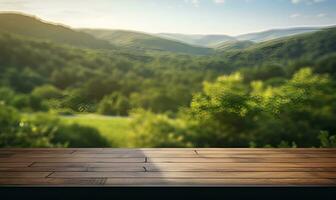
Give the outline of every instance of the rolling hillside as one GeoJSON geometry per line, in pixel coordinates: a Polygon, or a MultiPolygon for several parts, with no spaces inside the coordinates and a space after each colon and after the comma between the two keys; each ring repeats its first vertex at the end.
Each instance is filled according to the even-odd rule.
{"type": "Polygon", "coordinates": [[[208,48],[201,47],[195,46],[180,42],[164,38],[149,34],[138,32],[122,30],[115,30],[93,29],[81,29],[81,31],[89,34],[97,38],[105,40],[110,42],[111,44],[120,46],[127,47],[135,48],[145,50],[149,50],[166,51],[178,53],[194,54],[199,55],[207,55],[213,52],[213,50],[208,48]]]}
{"type": "Polygon", "coordinates": [[[229,41],[233,41],[237,40],[233,37],[225,35],[192,35],[182,34],[164,33],[160,33],[159,36],[171,39],[178,41],[184,42],[189,44],[207,47],[214,47],[221,43],[229,41]]]}
{"type": "Polygon", "coordinates": [[[225,51],[242,50],[248,48],[255,44],[254,42],[248,41],[228,41],[219,44],[215,47],[217,51],[225,51]]]}
{"type": "Polygon", "coordinates": [[[232,63],[246,63],[245,66],[252,66],[263,63],[267,62],[271,62],[275,63],[278,62],[282,63],[291,60],[297,60],[302,58],[315,60],[315,59],[328,54],[336,52],[336,28],[327,28],[315,33],[305,34],[288,37],[270,41],[255,44],[243,50],[239,51],[231,51],[219,53],[220,57],[226,57],[227,60],[232,63]]]}
{"type": "Polygon", "coordinates": [[[105,41],[97,39],[88,34],[73,30],[69,28],[62,25],[47,23],[39,19],[32,16],[25,15],[12,13],[0,13],[0,32],[8,32],[14,34],[35,38],[47,40],[58,43],[61,43],[80,47],[95,48],[102,48],[107,49],[114,47],[105,41]]]}
{"type": "Polygon", "coordinates": [[[281,29],[277,29],[260,32],[254,33],[245,34],[237,36],[235,39],[247,41],[245,40],[256,42],[261,42],[268,41],[284,37],[292,36],[305,33],[309,33],[321,30],[321,28],[317,27],[306,27],[304,28],[297,28],[281,29]]]}

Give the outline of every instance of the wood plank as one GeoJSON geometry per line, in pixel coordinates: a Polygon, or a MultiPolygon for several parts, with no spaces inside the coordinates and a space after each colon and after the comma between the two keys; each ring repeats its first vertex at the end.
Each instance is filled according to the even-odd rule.
{"type": "Polygon", "coordinates": [[[41,154],[44,153],[49,154],[47,153],[60,154],[70,154],[75,152],[74,150],[66,149],[45,149],[41,150],[35,149],[11,149],[5,150],[7,149],[1,149],[0,152],[0,154],[7,154],[26,153],[37,153],[41,154]]]}
{"type": "Polygon", "coordinates": [[[183,152],[178,154],[176,153],[148,153],[144,154],[140,153],[128,153],[124,154],[120,153],[109,153],[99,154],[91,153],[63,154],[38,154],[34,153],[24,154],[14,154],[10,157],[12,158],[47,158],[51,157],[56,158],[132,158],[157,157],[172,157],[170,158],[179,157],[189,157],[187,158],[196,157],[201,157],[194,152],[186,153],[183,152]]]}
{"type": "Polygon", "coordinates": [[[0,162],[0,167],[26,167],[32,164],[32,162],[22,162],[24,163],[20,162],[8,162],[10,163],[4,162],[0,162]]]}
{"type": "Polygon", "coordinates": [[[301,185],[336,186],[336,149],[246,149],[196,148],[180,149],[176,148],[170,149],[152,149],[148,148],[140,149],[125,149],[102,148],[86,149],[80,148],[40,149],[0,148],[0,185],[53,185],[60,186],[64,185],[95,186],[106,184],[108,186],[143,186],[150,185],[157,186],[162,185],[177,186],[181,185],[190,186],[214,185],[253,186],[277,186],[281,185],[294,186],[301,185]]]}
{"type": "MultiPolygon", "coordinates": [[[[252,172],[315,172],[313,171],[320,172],[336,172],[336,168],[330,168],[314,167],[316,168],[308,167],[266,167],[262,166],[254,167],[253,168],[249,166],[241,167],[234,167],[217,165],[213,166],[201,165],[163,165],[159,166],[154,164],[149,164],[144,166],[147,172],[162,172],[166,171],[187,172],[235,172],[239,171],[252,172]]],[[[100,169],[104,169],[106,168],[102,168],[100,169]]]]}
{"type": "Polygon", "coordinates": [[[184,149],[178,150],[169,150],[165,151],[159,150],[142,150],[138,149],[132,150],[128,149],[124,150],[110,149],[105,149],[101,151],[88,151],[78,150],[73,153],[76,154],[138,154],[142,155],[147,154],[185,154],[192,155],[197,153],[193,150],[182,150],[184,149]]]}
{"type": "Polygon", "coordinates": [[[283,154],[285,153],[269,154],[265,153],[259,154],[252,153],[248,154],[236,153],[200,153],[199,152],[198,157],[213,158],[261,158],[259,157],[268,158],[333,158],[335,159],[336,158],[336,154],[325,153],[321,154],[298,154],[292,153],[294,154],[289,153],[283,154]]]}
{"type": "Polygon", "coordinates": [[[12,168],[0,168],[0,172],[67,172],[71,171],[76,172],[83,172],[88,171],[88,168],[86,167],[16,167],[12,168]]]}
{"type": "Polygon", "coordinates": [[[55,186],[93,186],[102,185],[105,183],[106,179],[102,178],[88,179],[82,179],[84,178],[78,179],[72,179],[66,178],[62,179],[54,178],[0,178],[0,185],[17,186],[23,185],[26,186],[55,186]]]}
{"type": "MultiPolygon", "coordinates": [[[[251,154],[235,153],[236,154],[230,153],[206,153],[196,154],[195,152],[169,153],[171,152],[159,153],[157,152],[153,153],[149,152],[145,153],[106,153],[102,154],[88,153],[58,154],[50,153],[38,153],[24,153],[10,154],[10,158],[20,158],[24,157],[29,158],[46,158],[50,157],[57,158],[113,158],[141,158],[145,157],[162,158],[172,158],[176,157],[187,158],[194,158],[198,157],[203,158],[332,158],[336,159],[336,154],[331,154],[327,153],[323,154],[296,154],[286,153],[269,154],[265,153],[261,154],[257,154],[249,153],[251,154]]],[[[8,156],[3,158],[8,158],[8,156]]]]}
{"type": "Polygon", "coordinates": [[[153,165],[158,167],[173,166],[179,167],[180,166],[189,166],[210,167],[214,167],[214,168],[223,166],[224,167],[229,167],[233,168],[238,167],[245,167],[252,168],[265,167],[288,168],[292,167],[297,168],[336,168],[336,163],[261,163],[263,164],[257,163],[200,163],[196,164],[184,163],[126,163],[128,164],[122,163],[69,163],[59,163],[37,162],[33,164],[32,163],[32,167],[107,167],[116,168],[118,167],[123,168],[129,166],[140,167],[144,166],[153,165]]]}
{"type": "Polygon", "coordinates": [[[209,153],[213,154],[218,153],[233,153],[261,154],[274,154],[281,153],[279,154],[288,153],[292,153],[299,154],[301,153],[306,154],[310,153],[315,154],[325,154],[323,153],[331,154],[335,154],[336,152],[336,150],[334,149],[236,149],[238,150],[220,149],[217,150],[213,149],[209,150],[203,149],[197,149],[196,152],[200,154],[205,153],[209,153]]]}
{"type": "Polygon", "coordinates": [[[166,167],[188,167],[209,168],[217,168],[221,167],[234,168],[244,168],[242,167],[249,168],[336,168],[336,163],[199,163],[195,164],[185,163],[144,163],[145,168],[146,167],[150,166],[161,167],[165,168],[166,167]]]}
{"type": "MultiPolygon", "coordinates": [[[[106,168],[110,170],[108,171],[144,171],[144,167],[143,163],[126,163],[128,164],[122,163],[35,163],[31,166],[32,168],[39,167],[81,167],[88,168],[89,172],[90,170],[94,170],[95,171],[95,168],[106,168]]],[[[99,170],[100,169],[96,169],[98,172],[99,170]]]]}
{"type": "Polygon", "coordinates": [[[95,186],[99,185],[114,186],[156,186],[154,187],[163,186],[240,186],[238,187],[247,186],[316,186],[334,186],[336,183],[335,179],[265,179],[198,179],[161,179],[149,178],[145,179],[131,178],[126,179],[122,178],[96,178],[92,179],[88,178],[70,178],[72,179],[66,178],[0,178],[0,185],[25,186],[27,185],[32,186],[41,186],[45,185],[50,186],[95,186]]]}
{"type": "Polygon", "coordinates": [[[221,163],[219,162],[226,163],[272,163],[274,162],[279,163],[283,162],[284,163],[303,163],[307,162],[312,163],[336,163],[336,159],[334,158],[274,158],[258,157],[256,158],[149,158],[148,157],[147,162],[156,163],[221,163]]]}
{"type": "Polygon", "coordinates": [[[210,151],[262,151],[260,152],[265,151],[336,151],[336,148],[194,148],[194,150],[201,151],[199,150],[210,151]]]}
{"type": "Polygon", "coordinates": [[[109,162],[126,163],[139,162],[137,163],[144,162],[145,162],[145,158],[95,158],[97,157],[89,158],[77,158],[79,157],[71,158],[64,158],[46,157],[24,157],[20,158],[0,158],[0,163],[3,162],[30,162],[28,161],[33,162],[109,162]]]}
{"type": "Polygon", "coordinates": [[[30,177],[39,177],[43,178],[41,177],[46,177],[52,173],[48,172],[0,172],[0,178],[9,178],[9,177],[13,178],[30,177]]]}
{"type": "Polygon", "coordinates": [[[240,187],[249,186],[307,186],[311,187],[312,186],[335,186],[336,182],[334,179],[293,179],[295,178],[289,179],[217,179],[176,179],[170,178],[164,179],[156,178],[158,179],[152,178],[141,179],[135,178],[129,178],[125,179],[115,178],[108,178],[105,185],[116,186],[152,186],[156,187],[165,186],[188,186],[186,187],[195,186],[217,186],[215,187],[224,186],[238,186],[240,187]]]}
{"type": "Polygon", "coordinates": [[[297,178],[307,179],[330,178],[336,178],[336,172],[55,172],[48,177],[61,178],[122,178],[196,178],[194,177],[201,178],[252,178],[256,179],[260,178],[281,179],[287,178],[289,179],[294,177],[297,178]]]}

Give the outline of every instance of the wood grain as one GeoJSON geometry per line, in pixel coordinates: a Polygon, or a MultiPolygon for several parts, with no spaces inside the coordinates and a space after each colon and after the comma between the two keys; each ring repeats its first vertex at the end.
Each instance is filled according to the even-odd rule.
{"type": "Polygon", "coordinates": [[[167,149],[163,148],[157,149],[146,148],[142,149],[128,149],[96,148],[92,149],[74,148],[47,149],[43,148],[35,149],[6,148],[0,150],[0,185],[13,186],[106,186],[235,186],[331,186],[336,187],[336,149],[272,149],[235,149],[207,148],[203,149],[197,148],[191,148],[181,149],[177,148],[167,149]]]}

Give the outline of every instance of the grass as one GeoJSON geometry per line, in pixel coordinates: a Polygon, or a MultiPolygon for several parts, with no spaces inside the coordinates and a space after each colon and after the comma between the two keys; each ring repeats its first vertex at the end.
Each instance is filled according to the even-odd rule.
{"type": "Polygon", "coordinates": [[[80,115],[68,116],[60,116],[62,122],[71,124],[72,123],[76,123],[82,125],[89,126],[95,128],[105,137],[110,141],[113,147],[129,147],[130,135],[129,129],[130,127],[131,118],[123,117],[117,117],[105,116],[94,114],[78,114],[80,115]]]}

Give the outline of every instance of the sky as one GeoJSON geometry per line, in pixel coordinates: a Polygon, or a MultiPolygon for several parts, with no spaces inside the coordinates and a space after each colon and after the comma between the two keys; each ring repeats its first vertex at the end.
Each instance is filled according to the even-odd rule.
{"type": "Polygon", "coordinates": [[[21,12],[36,16],[44,20],[63,24],[75,28],[92,28],[121,29],[134,30],[143,32],[156,33],[211,34],[219,34],[236,35],[278,28],[312,26],[324,26],[336,24],[336,0],[0,0],[0,12],[7,11],[21,12]]]}

